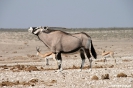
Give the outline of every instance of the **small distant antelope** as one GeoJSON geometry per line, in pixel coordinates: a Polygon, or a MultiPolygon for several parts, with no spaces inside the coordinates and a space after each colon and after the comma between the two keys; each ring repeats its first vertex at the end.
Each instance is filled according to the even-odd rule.
{"type": "MultiPolygon", "coordinates": [[[[107,62],[106,58],[109,56],[113,58],[114,58],[114,52],[110,51],[106,51],[106,53],[104,49],[102,52],[102,57],[104,60],[104,62],[107,62]]],[[[116,58],[115,60],[115,65],[116,63],[116,58]]]]}
{"type": "Polygon", "coordinates": [[[55,56],[56,55],[51,52],[48,52],[44,54],[41,54],[40,52],[40,48],[38,47],[36,47],[37,52],[37,56],[39,56],[43,58],[45,58],[46,62],[46,65],[49,65],[49,59],[54,58],[52,59],[56,61],[55,56]]]}

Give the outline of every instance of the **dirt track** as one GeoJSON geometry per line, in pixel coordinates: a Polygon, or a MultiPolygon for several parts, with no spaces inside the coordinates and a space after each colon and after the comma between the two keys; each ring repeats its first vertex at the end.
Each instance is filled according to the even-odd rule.
{"type": "Polygon", "coordinates": [[[42,52],[46,53],[45,52],[49,51],[43,44],[42,42],[38,41],[36,37],[32,35],[25,32],[13,32],[11,33],[6,32],[0,33],[0,64],[0,87],[15,88],[33,87],[34,88],[87,88],[131,88],[131,85],[133,85],[133,53],[132,55],[133,49],[132,50],[133,44],[133,40],[131,39],[120,40],[118,39],[114,40],[112,37],[112,40],[101,40],[93,39],[93,43],[96,50],[98,54],[98,58],[97,59],[93,59],[93,62],[92,67],[93,65],[92,71],[88,71],[89,62],[86,58],[86,60],[83,71],[79,72],[80,68],[81,60],[78,53],[73,55],[63,55],[63,69],[62,73],[59,73],[55,72],[57,68],[56,63],[55,61],[51,60],[50,61],[50,65],[48,66],[45,65],[45,61],[41,58],[36,56],[36,46],[40,46],[42,49],[41,53],[42,52]],[[115,59],[117,60],[117,64],[114,64],[114,61],[111,57],[107,58],[107,62],[105,65],[100,56],[102,50],[108,50],[115,51],[115,59]],[[33,39],[32,38],[31,40],[29,36],[26,35],[30,35],[33,39]]]}

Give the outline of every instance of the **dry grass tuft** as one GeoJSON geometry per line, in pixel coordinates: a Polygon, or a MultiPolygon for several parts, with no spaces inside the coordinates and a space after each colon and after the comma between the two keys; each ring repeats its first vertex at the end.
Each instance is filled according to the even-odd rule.
{"type": "Polygon", "coordinates": [[[51,80],[43,83],[48,86],[53,86],[53,84],[57,83],[57,80],[51,80]]]}
{"type": "Polygon", "coordinates": [[[95,75],[90,79],[93,80],[98,80],[99,78],[95,75]]]}
{"type": "Polygon", "coordinates": [[[31,86],[29,85],[33,86],[40,80],[37,79],[32,79],[27,82],[25,81],[22,82],[16,81],[15,82],[5,81],[1,82],[0,85],[1,87],[5,86],[9,86],[20,85],[26,85],[31,86]]]}
{"type": "Polygon", "coordinates": [[[28,82],[31,83],[36,83],[40,80],[36,79],[32,79],[28,82]]]}
{"type": "Polygon", "coordinates": [[[51,83],[57,83],[57,80],[51,80],[50,84],[51,83]]]}
{"type": "Polygon", "coordinates": [[[102,75],[101,78],[102,80],[107,79],[109,79],[109,74],[104,74],[106,75],[102,75]]]}
{"type": "Polygon", "coordinates": [[[104,60],[102,59],[100,60],[96,60],[96,62],[104,62],[104,60]]]}
{"type": "Polygon", "coordinates": [[[117,74],[117,77],[126,77],[128,76],[124,73],[121,73],[117,74]]]}
{"type": "Polygon", "coordinates": [[[12,82],[6,81],[2,81],[4,82],[0,83],[0,86],[13,86],[15,84],[12,82]]]}
{"type": "Polygon", "coordinates": [[[10,86],[19,85],[21,83],[18,81],[12,82],[8,81],[4,81],[0,83],[0,85],[1,87],[6,86],[10,86]]]}
{"type": "Polygon", "coordinates": [[[25,68],[25,71],[30,71],[28,72],[35,71],[39,71],[39,69],[35,66],[27,66],[29,67],[25,68]]]}
{"type": "Polygon", "coordinates": [[[32,58],[32,57],[36,57],[36,55],[33,55],[27,54],[27,57],[32,58]]]}
{"type": "Polygon", "coordinates": [[[26,65],[28,66],[22,65],[17,65],[11,66],[3,65],[5,66],[0,66],[0,68],[7,69],[9,69],[13,71],[14,72],[16,72],[17,70],[17,72],[22,70],[25,71],[30,71],[28,72],[35,71],[39,71],[43,69],[39,69],[35,66],[34,66],[26,65]]]}
{"type": "Polygon", "coordinates": [[[133,60],[123,59],[125,60],[121,60],[124,62],[129,62],[133,60]]]}
{"type": "Polygon", "coordinates": [[[103,68],[103,66],[99,66],[98,65],[94,66],[94,68],[103,68]]]}
{"type": "Polygon", "coordinates": [[[15,53],[17,53],[17,51],[12,52],[15,53]]]}
{"type": "MultiPolygon", "coordinates": [[[[80,69],[80,66],[76,66],[74,65],[71,67],[65,68],[65,70],[70,69],[80,69]]],[[[84,66],[83,69],[87,69],[91,67],[88,66],[84,66]]]]}
{"type": "Polygon", "coordinates": [[[8,66],[6,65],[2,65],[4,66],[0,66],[0,68],[7,69],[8,69],[8,66]]]}
{"type": "Polygon", "coordinates": [[[58,69],[50,68],[45,68],[47,69],[43,69],[47,71],[52,70],[56,70],[58,69]]]}
{"type": "Polygon", "coordinates": [[[109,65],[109,68],[113,68],[114,66],[115,65],[111,65],[110,67],[109,65]]]}

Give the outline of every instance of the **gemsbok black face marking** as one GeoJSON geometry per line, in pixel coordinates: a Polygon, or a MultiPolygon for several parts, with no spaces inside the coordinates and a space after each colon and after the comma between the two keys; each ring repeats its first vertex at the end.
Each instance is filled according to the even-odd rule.
{"type": "Polygon", "coordinates": [[[35,27],[30,27],[29,31],[32,30],[32,33],[38,36],[39,39],[50,49],[53,54],[54,52],[57,62],[59,71],[63,70],[62,69],[62,60],[61,53],[71,53],[79,50],[80,52],[80,56],[82,60],[81,67],[81,71],[85,61],[85,55],[83,54],[87,54],[86,55],[89,60],[90,64],[90,69],[91,67],[91,62],[92,64],[91,55],[92,55],[96,60],[97,56],[97,55],[93,46],[93,44],[91,38],[88,34],[84,33],[84,32],[72,34],[57,30],[53,30],[48,28],[49,27],[39,27],[33,28],[35,27]],[[91,51],[91,54],[90,53],[91,51]]]}
{"type": "Polygon", "coordinates": [[[37,29],[37,27],[30,27],[28,31],[34,34],[34,33],[37,29]]]}
{"type": "Polygon", "coordinates": [[[39,29],[39,27],[30,27],[28,31],[36,35],[38,35],[41,31],[42,33],[43,29],[39,29]]]}

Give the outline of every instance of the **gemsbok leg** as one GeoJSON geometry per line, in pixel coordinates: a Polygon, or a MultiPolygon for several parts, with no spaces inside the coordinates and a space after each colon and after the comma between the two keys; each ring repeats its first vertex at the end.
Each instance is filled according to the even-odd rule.
{"type": "Polygon", "coordinates": [[[58,71],[62,71],[62,60],[61,53],[56,53],[56,58],[58,67],[58,71]]]}
{"type": "Polygon", "coordinates": [[[85,51],[86,55],[89,60],[90,64],[90,70],[92,67],[92,61],[91,56],[89,50],[90,49],[85,49],[85,51]]]}
{"type": "Polygon", "coordinates": [[[82,69],[85,62],[85,58],[86,59],[84,54],[84,50],[82,49],[80,49],[80,56],[82,60],[81,67],[80,68],[82,72],[82,69]]]}

